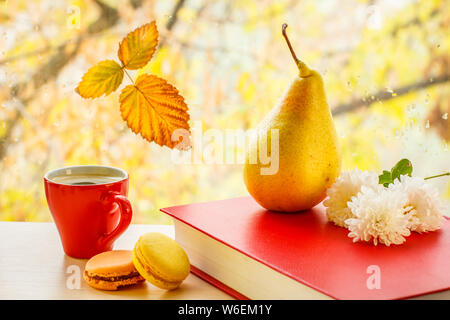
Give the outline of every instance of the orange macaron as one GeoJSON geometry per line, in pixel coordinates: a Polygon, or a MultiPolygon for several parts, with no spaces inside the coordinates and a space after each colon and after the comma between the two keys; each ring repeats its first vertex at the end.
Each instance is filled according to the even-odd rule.
{"type": "Polygon", "coordinates": [[[115,250],[101,253],[93,257],[86,263],[85,270],[83,275],[86,282],[93,288],[104,290],[116,290],[123,287],[134,285],[145,280],[138,272],[135,267],[132,260],[132,252],[128,250],[115,250]]]}

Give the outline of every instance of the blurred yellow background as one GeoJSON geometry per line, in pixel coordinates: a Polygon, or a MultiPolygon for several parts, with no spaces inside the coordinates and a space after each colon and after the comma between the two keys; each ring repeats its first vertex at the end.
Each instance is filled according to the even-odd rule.
{"type": "MultiPolygon", "coordinates": [[[[159,212],[159,208],[179,204],[228,198],[247,194],[243,181],[241,165],[207,164],[177,164],[171,161],[171,150],[151,144],[131,132],[120,116],[118,97],[120,90],[106,97],[90,100],[83,99],[73,91],[88,68],[105,59],[117,59],[118,42],[129,32],[148,21],[156,20],[160,34],[159,48],[151,61],[142,71],[162,76],[177,87],[189,106],[192,123],[200,120],[204,130],[212,128],[220,130],[253,128],[276,103],[298,71],[281,35],[281,24],[289,23],[288,33],[298,56],[308,64],[322,73],[343,151],[343,167],[376,170],[390,169],[401,157],[412,160],[415,175],[424,177],[450,170],[450,119],[450,1],[441,0],[398,1],[328,0],[277,1],[261,0],[232,1],[228,0],[80,0],[76,1],[50,0],[0,0],[0,220],[17,221],[51,221],[45,198],[42,177],[49,170],[64,166],[82,164],[100,164],[121,167],[130,173],[130,198],[135,211],[133,223],[171,223],[169,219],[159,212]]],[[[429,181],[440,189],[442,199],[448,203],[450,196],[450,179],[444,177],[429,181]]]]}

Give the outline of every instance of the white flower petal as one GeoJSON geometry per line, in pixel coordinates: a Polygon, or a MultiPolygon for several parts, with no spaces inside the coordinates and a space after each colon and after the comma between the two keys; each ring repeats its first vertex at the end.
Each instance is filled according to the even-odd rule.
{"type": "Polygon", "coordinates": [[[443,222],[444,207],[439,196],[438,190],[421,178],[417,177],[401,176],[400,181],[396,180],[391,188],[397,192],[404,192],[407,196],[407,206],[411,206],[410,229],[419,233],[423,232],[434,231],[440,228],[443,222]]]}
{"type": "Polygon", "coordinates": [[[345,227],[345,220],[353,217],[353,215],[347,204],[354,197],[358,194],[362,186],[371,187],[378,187],[378,175],[374,172],[360,171],[356,169],[351,171],[342,172],[335,182],[327,192],[328,198],[324,201],[324,205],[327,207],[326,211],[328,220],[341,227],[345,227]]]}
{"type": "Polygon", "coordinates": [[[348,205],[355,217],[344,221],[350,231],[348,235],[354,242],[361,241],[371,241],[376,245],[380,243],[390,246],[392,244],[400,244],[407,240],[404,238],[410,235],[409,224],[409,218],[411,214],[408,210],[406,194],[379,185],[375,188],[362,187],[360,192],[348,205]]]}

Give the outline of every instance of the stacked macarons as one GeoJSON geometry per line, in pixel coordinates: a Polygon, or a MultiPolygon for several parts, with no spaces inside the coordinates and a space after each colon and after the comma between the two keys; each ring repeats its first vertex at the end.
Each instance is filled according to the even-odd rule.
{"type": "Polygon", "coordinates": [[[184,250],[176,241],[165,235],[160,233],[147,233],[140,237],[134,247],[133,251],[121,250],[104,252],[95,256],[88,261],[85,268],[84,277],[87,283],[94,288],[105,290],[114,290],[136,284],[145,280],[162,289],[171,290],[178,288],[190,272],[190,262],[184,250]]]}

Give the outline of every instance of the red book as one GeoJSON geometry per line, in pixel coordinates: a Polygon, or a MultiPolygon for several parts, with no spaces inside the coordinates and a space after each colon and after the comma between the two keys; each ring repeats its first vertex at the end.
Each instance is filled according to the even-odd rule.
{"type": "Polygon", "coordinates": [[[446,219],[440,231],[422,234],[412,233],[402,245],[378,246],[368,243],[355,243],[347,236],[348,230],[327,222],[324,206],[319,205],[309,211],[298,213],[276,213],[264,210],[250,196],[225,200],[179,206],[161,209],[174,218],[176,238],[186,250],[193,266],[192,272],[239,299],[319,299],[323,298],[346,299],[403,299],[445,290],[443,298],[450,298],[450,266],[450,220],[446,219]]]}

